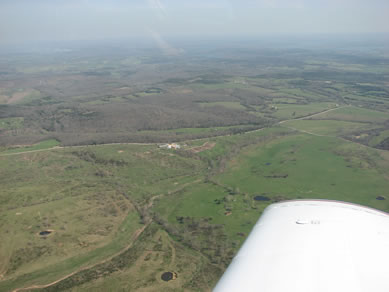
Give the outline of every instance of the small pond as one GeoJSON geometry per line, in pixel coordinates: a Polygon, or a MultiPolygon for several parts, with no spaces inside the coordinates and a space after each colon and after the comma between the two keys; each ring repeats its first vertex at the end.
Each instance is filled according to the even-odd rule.
{"type": "Polygon", "coordinates": [[[167,282],[173,280],[177,278],[177,273],[173,272],[164,272],[161,276],[161,278],[162,280],[167,282]]]}
{"type": "Polygon", "coordinates": [[[266,196],[260,195],[258,195],[254,197],[254,200],[259,201],[270,201],[270,198],[266,196]]]}

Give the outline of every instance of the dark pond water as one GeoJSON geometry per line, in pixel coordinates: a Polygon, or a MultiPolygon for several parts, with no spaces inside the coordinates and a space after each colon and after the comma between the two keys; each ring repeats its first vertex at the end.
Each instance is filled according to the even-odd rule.
{"type": "Polygon", "coordinates": [[[383,196],[380,196],[376,197],[376,200],[383,200],[387,199],[383,196]]]}
{"type": "Polygon", "coordinates": [[[171,272],[166,272],[161,275],[161,279],[164,281],[169,281],[173,279],[173,273],[171,272]]]}
{"type": "Polygon", "coordinates": [[[270,199],[271,198],[262,195],[258,195],[254,197],[254,200],[259,201],[269,201],[270,199]]]}

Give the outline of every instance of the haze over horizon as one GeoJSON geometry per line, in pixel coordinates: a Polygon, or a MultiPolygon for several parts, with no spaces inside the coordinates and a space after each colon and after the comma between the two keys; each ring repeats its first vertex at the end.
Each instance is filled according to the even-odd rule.
{"type": "Polygon", "coordinates": [[[359,0],[323,1],[296,0],[292,1],[282,0],[221,0],[211,1],[159,0],[135,1],[116,0],[112,1],[104,0],[89,1],[85,0],[38,0],[34,1],[20,0],[5,0],[0,2],[0,44],[21,43],[35,41],[63,41],[121,39],[135,37],[147,37],[163,45],[165,37],[177,36],[194,37],[208,37],[292,35],[333,34],[389,34],[389,1],[379,0],[365,1],[359,0]]]}

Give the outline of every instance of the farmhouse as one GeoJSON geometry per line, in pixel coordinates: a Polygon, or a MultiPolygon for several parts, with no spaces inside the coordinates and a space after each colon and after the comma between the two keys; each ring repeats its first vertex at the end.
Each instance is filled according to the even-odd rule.
{"type": "Polygon", "coordinates": [[[159,145],[159,148],[173,149],[176,150],[181,148],[181,146],[179,144],[175,143],[170,143],[172,144],[167,144],[159,145]]]}

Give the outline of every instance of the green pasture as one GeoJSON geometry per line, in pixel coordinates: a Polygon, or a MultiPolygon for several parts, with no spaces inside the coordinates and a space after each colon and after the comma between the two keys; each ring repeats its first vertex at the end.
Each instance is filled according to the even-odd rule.
{"type": "MultiPolygon", "coordinates": [[[[74,272],[77,269],[95,264],[119,252],[131,244],[134,233],[139,226],[139,216],[134,212],[130,212],[121,224],[115,233],[105,244],[98,246],[93,249],[89,248],[77,255],[73,255],[77,253],[75,250],[71,256],[63,257],[58,256],[58,254],[62,255],[58,246],[57,232],[49,236],[45,241],[45,246],[52,244],[48,254],[44,254],[33,259],[34,261],[27,270],[25,267],[12,277],[0,283],[0,291],[8,291],[15,288],[24,286],[49,283],[59,278],[68,273],[74,272]],[[58,257],[53,257],[50,253],[56,253],[58,257]],[[46,243],[51,240],[55,244],[46,243]]],[[[81,245],[87,243],[80,241],[81,245]]],[[[24,261],[29,257],[25,255],[24,261]]],[[[79,246],[70,248],[78,249],[79,246]]],[[[24,248],[27,253],[29,249],[24,248]]],[[[79,233],[79,230],[74,231],[79,233]]],[[[78,224],[81,225],[80,221],[78,224]]]]}
{"type": "Polygon", "coordinates": [[[389,212],[389,201],[379,201],[375,198],[380,195],[388,196],[389,184],[387,177],[389,170],[389,163],[382,164],[382,158],[378,151],[364,149],[362,146],[342,141],[336,138],[324,137],[318,137],[307,135],[293,135],[273,141],[264,146],[250,146],[244,152],[228,163],[225,172],[216,177],[218,182],[233,189],[238,187],[240,191],[251,195],[260,194],[267,196],[271,199],[277,198],[286,199],[308,198],[341,200],[374,207],[389,212]]]}
{"type": "MultiPolygon", "coordinates": [[[[190,153],[185,150],[171,151],[160,149],[155,145],[108,145],[77,147],[0,157],[0,182],[4,191],[1,195],[1,224],[0,271],[4,278],[0,283],[0,292],[35,284],[45,284],[82,267],[90,266],[110,257],[132,243],[133,233],[143,225],[138,211],[151,205],[149,215],[162,225],[153,225],[154,233],[147,233],[144,241],[136,241],[134,253],[138,258],[129,260],[132,264],[103,281],[99,279],[83,284],[73,289],[107,289],[111,287],[127,287],[131,289],[146,287],[173,289],[174,284],[188,285],[198,270],[210,269],[209,259],[217,269],[225,266],[244,240],[266,206],[275,201],[306,198],[343,200],[389,211],[388,200],[378,201],[377,196],[388,196],[389,159],[381,152],[333,137],[322,137],[295,133],[289,129],[279,126],[245,134],[213,138],[208,141],[217,143],[213,148],[196,154],[190,153]],[[173,269],[181,274],[180,282],[167,286],[157,278],[165,269],[173,269]],[[55,230],[43,240],[39,232],[45,229],[55,230]],[[256,195],[267,196],[269,201],[254,201],[256,195]],[[133,279],[132,284],[125,284],[124,278],[133,279]]],[[[211,272],[201,287],[188,290],[202,290],[212,285],[220,274],[220,270],[211,272]]],[[[361,123],[330,121],[343,126],[361,123]]],[[[90,267],[90,275],[101,272],[98,267],[90,267]]],[[[320,130],[331,130],[332,124],[322,124],[320,130]]],[[[296,122],[326,122],[301,120],[296,122]]]]}
{"type": "Polygon", "coordinates": [[[284,94],[288,97],[295,97],[304,98],[310,100],[312,99],[316,101],[320,100],[322,97],[322,96],[312,91],[299,88],[285,88],[283,85],[281,88],[280,86],[278,93],[279,95],[284,94]]]}
{"type": "Polygon", "coordinates": [[[283,104],[281,103],[288,104],[294,104],[296,103],[298,99],[294,98],[286,97],[280,97],[278,98],[273,98],[272,102],[273,101],[276,104],[283,104]]]}
{"type": "Polygon", "coordinates": [[[387,106],[389,102],[387,99],[383,98],[376,97],[370,96],[364,96],[353,93],[346,92],[343,97],[346,102],[355,106],[361,107],[362,106],[370,106],[374,103],[376,103],[379,108],[383,105],[387,106]]]}
{"type": "Polygon", "coordinates": [[[199,219],[204,218],[211,218],[211,223],[224,225],[224,229],[230,240],[236,240],[241,244],[244,238],[238,233],[248,234],[260,215],[266,205],[264,204],[258,204],[253,208],[252,199],[248,196],[235,194],[239,188],[229,190],[221,186],[215,185],[211,183],[199,183],[188,187],[179,193],[175,195],[167,197],[158,202],[155,211],[165,215],[171,224],[177,224],[177,217],[190,217],[199,219]]]}
{"type": "Polygon", "coordinates": [[[313,134],[314,135],[319,135],[337,136],[347,134],[347,133],[361,131],[371,129],[375,127],[374,125],[366,123],[353,122],[333,120],[292,120],[282,124],[283,126],[288,127],[313,134]]]}
{"type": "Polygon", "coordinates": [[[65,155],[61,152],[55,151],[50,152],[25,154],[18,156],[0,158],[1,186],[2,184],[1,205],[2,212],[1,223],[0,270],[8,280],[0,284],[0,291],[9,291],[7,287],[13,287],[26,284],[32,281],[42,283],[56,279],[62,275],[84,265],[103,259],[113,253],[118,251],[126,245],[139,224],[139,218],[132,205],[105,179],[97,175],[99,168],[85,161],[81,161],[72,155],[65,155]],[[46,238],[38,234],[46,229],[54,232],[46,238]]]}
{"type": "Polygon", "coordinates": [[[0,154],[10,154],[15,153],[32,151],[41,150],[52,148],[56,146],[59,146],[60,142],[54,139],[49,139],[51,140],[46,140],[41,142],[34,145],[22,147],[9,147],[0,152],[0,154]]]}
{"type": "Polygon", "coordinates": [[[351,107],[346,107],[340,108],[334,111],[327,112],[314,117],[316,119],[327,119],[347,121],[355,122],[376,123],[382,123],[389,119],[389,112],[378,111],[359,107],[349,106],[351,107]]]}
{"type": "Polygon", "coordinates": [[[311,104],[301,105],[278,104],[274,104],[273,106],[276,110],[276,111],[273,115],[278,118],[281,119],[291,119],[310,115],[336,107],[336,103],[309,103],[311,104]]]}
{"type": "Polygon", "coordinates": [[[0,248],[0,273],[4,277],[0,285],[0,292],[31,284],[43,284],[54,280],[83,266],[92,264],[104,259],[119,251],[129,244],[136,229],[142,226],[139,215],[134,204],[147,205],[151,197],[176,192],[196,180],[203,170],[201,161],[176,155],[168,151],[159,150],[156,146],[126,145],[78,147],[0,157],[0,173],[2,189],[0,198],[1,206],[1,226],[0,237],[3,238],[0,248]],[[38,234],[44,230],[54,230],[50,236],[43,237],[38,234]]]}

